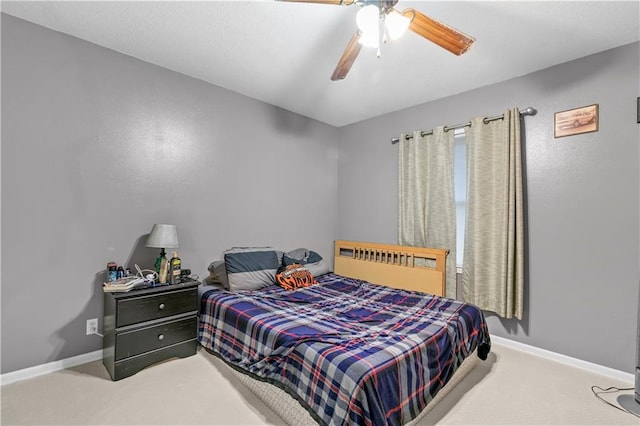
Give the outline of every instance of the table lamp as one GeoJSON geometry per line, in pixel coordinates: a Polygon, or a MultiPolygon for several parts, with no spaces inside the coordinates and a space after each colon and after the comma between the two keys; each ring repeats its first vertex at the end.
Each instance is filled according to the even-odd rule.
{"type": "Polygon", "coordinates": [[[160,248],[161,250],[160,254],[155,263],[155,268],[158,275],[158,282],[164,285],[167,281],[168,263],[166,256],[165,248],[179,248],[176,227],[175,225],[161,224],[154,224],[150,234],[146,242],[146,247],[155,248],[160,248]]]}

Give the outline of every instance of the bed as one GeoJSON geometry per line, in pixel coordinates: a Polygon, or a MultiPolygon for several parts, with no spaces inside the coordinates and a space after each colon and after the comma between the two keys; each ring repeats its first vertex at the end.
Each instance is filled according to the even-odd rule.
{"type": "MultiPolygon", "coordinates": [[[[199,341],[203,347],[226,362],[253,391],[290,424],[408,424],[420,417],[448,383],[458,380],[454,376],[466,359],[485,359],[490,349],[490,337],[482,312],[475,306],[443,297],[446,250],[439,250],[343,241],[335,241],[334,271],[315,275],[316,284],[289,291],[276,285],[240,291],[216,290],[205,291],[202,297],[199,331],[199,341]]],[[[229,260],[236,255],[245,260],[247,251],[224,256],[228,272],[235,269],[229,260]]],[[[261,259],[272,256],[269,250],[261,250],[261,259]]],[[[256,278],[243,271],[242,279],[256,278]]],[[[310,262],[309,266],[312,270],[318,262],[310,262]]]]}

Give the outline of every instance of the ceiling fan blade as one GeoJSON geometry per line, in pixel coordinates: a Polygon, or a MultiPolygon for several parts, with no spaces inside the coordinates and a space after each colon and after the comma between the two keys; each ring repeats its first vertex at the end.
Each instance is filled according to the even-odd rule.
{"type": "Polygon", "coordinates": [[[362,47],[359,41],[361,34],[358,30],[354,35],[349,42],[332,75],[330,80],[335,81],[344,79],[350,70],[362,47]]]}
{"type": "Polygon", "coordinates": [[[456,55],[460,55],[466,52],[471,46],[474,43],[475,39],[425,15],[413,9],[406,9],[400,14],[411,19],[409,30],[429,40],[456,55]]]}
{"type": "Polygon", "coordinates": [[[321,4],[342,5],[349,5],[353,4],[356,0],[277,0],[279,1],[290,2],[311,3],[321,4]]]}

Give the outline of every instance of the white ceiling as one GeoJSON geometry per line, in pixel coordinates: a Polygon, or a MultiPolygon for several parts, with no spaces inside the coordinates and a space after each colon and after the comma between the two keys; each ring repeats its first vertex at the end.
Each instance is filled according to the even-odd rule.
{"type": "Polygon", "coordinates": [[[401,39],[382,46],[382,58],[376,59],[375,50],[363,48],[345,81],[331,82],[330,76],[347,43],[355,31],[355,15],[360,7],[263,1],[136,1],[64,1],[58,2],[2,1],[1,8],[3,12],[95,43],[335,126],[341,126],[508,79],[587,55],[640,40],[640,1],[535,1],[398,1],[397,9],[414,8],[477,39],[470,52],[458,57],[409,31],[401,39]]]}

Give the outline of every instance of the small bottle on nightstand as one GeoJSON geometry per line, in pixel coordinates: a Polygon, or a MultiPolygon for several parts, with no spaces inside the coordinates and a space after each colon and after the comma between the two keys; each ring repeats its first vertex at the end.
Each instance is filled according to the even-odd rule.
{"type": "Polygon", "coordinates": [[[169,263],[169,274],[170,272],[169,282],[172,284],[176,284],[180,282],[181,274],[181,260],[178,256],[177,252],[173,252],[172,257],[169,263]]]}
{"type": "Polygon", "coordinates": [[[157,259],[155,265],[156,271],[158,275],[158,284],[166,284],[170,278],[168,273],[169,271],[169,262],[166,257],[163,250],[160,255],[157,259]]]}

